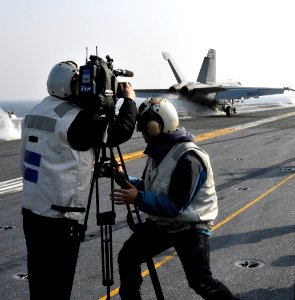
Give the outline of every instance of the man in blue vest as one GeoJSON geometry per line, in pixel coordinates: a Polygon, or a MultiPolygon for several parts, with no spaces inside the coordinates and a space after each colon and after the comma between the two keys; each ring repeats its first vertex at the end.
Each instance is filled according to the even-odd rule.
{"type": "Polygon", "coordinates": [[[130,176],[126,188],[114,189],[112,197],[117,205],[134,203],[142,211],[149,215],[141,230],[135,231],[125,243],[119,253],[118,260],[121,284],[119,294],[123,300],[141,300],[140,289],[142,281],[140,266],[146,259],[154,256],[171,247],[175,247],[184,269],[190,287],[205,299],[236,299],[226,286],[212,277],[209,260],[209,243],[208,238],[211,233],[211,229],[218,212],[217,199],[212,170],[208,154],[194,143],[194,137],[183,128],[179,127],[178,115],[173,105],[168,100],[157,98],[146,99],[139,108],[137,129],[142,133],[147,145],[144,153],[148,155],[147,163],[141,180],[130,176]]]}
{"type": "Polygon", "coordinates": [[[66,300],[70,298],[80,244],[81,237],[92,173],[94,154],[93,148],[102,140],[108,124],[107,145],[113,146],[127,141],[132,135],[135,127],[137,111],[135,101],[135,93],[128,83],[118,85],[124,101],[120,109],[118,116],[110,121],[105,119],[98,119],[95,110],[83,109],[75,104],[79,72],[78,65],[71,61],[57,63],[52,69],[48,77],[47,86],[49,96],[43,99],[23,120],[22,127],[21,162],[23,174],[22,210],[23,218],[23,225],[28,254],[28,274],[31,300],[50,299],[59,299],[66,300]]]}

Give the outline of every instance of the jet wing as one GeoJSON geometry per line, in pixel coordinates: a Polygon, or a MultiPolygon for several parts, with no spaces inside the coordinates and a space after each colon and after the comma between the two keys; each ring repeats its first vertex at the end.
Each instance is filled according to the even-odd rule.
{"type": "Polygon", "coordinates": [[[164,95],[165,94],[169,94],[169,90],[167,89],[135,89],[136,96],[140,98],[144,98],[159,97],[164,95]]]}
{"type": "Polygon", "coordinates": [[[285,90],[289,90],[289,88],[274,88],[254,87],[226,87],[225,86],[226,90],[217,92],[215,98],[216,100],[233,99],[249,98],[253,97],[257,98],[260,96],[272,95],[277,94],[283,94],[285,90]]]}
{"type": "MultiPolygon", "coordinates": [[[[173,93],[168,89],[135,89],[136,95],[136,96],[141,98],[141,97],[145,98],[146,97],[157,97],[165,95],[165,96],[169,96],[169,95],[174,98],[177,94],[178,93],[173,93]]],[[[214,85],[210,86],[206,85],[202,85],[202,86],[194,88],[194,92],[199,92],[203,94],[215,93],[221,91],[225,91],[227,88],[223,86],[219,85],[214,85]]]]}
{"type": "MultiPolygon", "coordinates": [[[[293,91],[293,89],[289,87],[277,88],[253,87],[232,86],[216,85],[204,85],[190,89],[189,93],[183,93],[183,96],[187,96],[189,98],[194,96],[205,97],[210,94],[215,94],[214,100],[237,99],[247,99],[247,98],[264,96],[278,94],[283,94],[285,90],[293,91]]],[[[172,93],[167,89],[135,89],[136,96],[140,98],[159,97],[165,97],[169,99],[174,99],[182,95],[179,93],[172,93]]]]}

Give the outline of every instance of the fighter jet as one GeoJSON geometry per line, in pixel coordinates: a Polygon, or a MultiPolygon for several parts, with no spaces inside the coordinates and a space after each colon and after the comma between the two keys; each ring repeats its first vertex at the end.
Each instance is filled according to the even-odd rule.
{"type": "Polygon", "coordinates": [[[139,97],[156,97],[165,95],[168,99],[170,94],[176,96],[180,99],[185,98],[206,105],[215,110],[219,110],[225,112],[227,116],[231,116],[232,114],[237,112],[235,102],[253,97],[256,98],[263,96],[277,94],[283,94],[285,90],[294,90],[289,87],[278,88],[256,87],[243,87],[240,82],[216,82],[216,51],[210,48],[207,55],[204,59],[196,82],[188,82],[168,52],[162,52],[164,59],[167,60],[178,83],[173,85],[168,89],[137,89],[135,94],[139,97]]]}

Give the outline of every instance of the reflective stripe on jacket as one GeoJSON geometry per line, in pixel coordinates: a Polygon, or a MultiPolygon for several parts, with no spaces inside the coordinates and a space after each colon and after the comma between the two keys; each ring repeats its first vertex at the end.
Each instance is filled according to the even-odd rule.
{"type": "Polygon", "coordinates": [[[67,140],[67,132],[71,124],[81,110],[77,106],[70,102],[61,100],[55,97],[49,96],[33,108],[31,112],[24,119],[22,125],[22,133],[21,162],[23,170],[23,183],[22,206],[39,215],[56,218],[65,217],[77,220],[83,222],[85,213],[77,212],[70,212],[62,213],[51,208],[51,205],[76,208],[86,208],[92,172],[93,154],[92,149],[85,151],[77,151],[71,148],[67,140]]]}

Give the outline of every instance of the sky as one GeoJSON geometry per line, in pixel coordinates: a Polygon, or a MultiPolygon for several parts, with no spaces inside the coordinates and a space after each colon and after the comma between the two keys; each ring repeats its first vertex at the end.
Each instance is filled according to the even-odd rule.
{"type": "Polygon", "coordinates": [[[64,60],[74,60],[80,65],[85,64],[87,46],[89,55],[95,54],[97,45],[99,56],[104,59],[109,54],[114,60],[114,69],[127,69],[134,72],[134,77],[126,79],[136,88],[167,88],[176,83],[175,79],[167,62],[163,58],[161,52],[168,51],[189,81],[196,81],[203,58],[211,47],[216,50],[217,64],[217,80],[233,79],[241,82],[243,86],[274,87],[295,86],[295,64],[294,21],[293,0],[213,0],[209,1],[193,0],[52,0],[0,0],[0,30],[1,44],[0,67],[0,100],[41,99],[47,96],[46,81],[51,68],[57,63],[64,60]]]}

